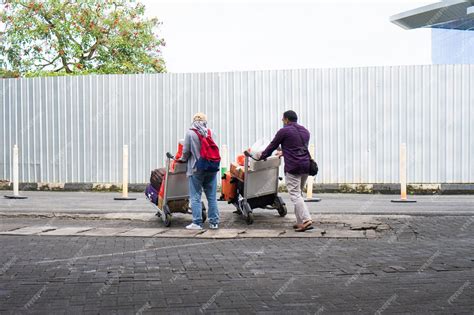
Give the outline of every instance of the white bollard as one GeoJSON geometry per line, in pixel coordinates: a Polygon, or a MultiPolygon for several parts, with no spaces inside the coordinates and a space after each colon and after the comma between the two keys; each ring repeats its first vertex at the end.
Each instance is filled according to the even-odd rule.
{"type": "Polygon", "coordinates": [[[128,174],[129,166],[128,159],[129,161],[128,145],[124,145],[123,148],[123,160],[122,181],[122,195],[123,196],[114,198],[116,200],[136,200],[136,198],[128,196],[128,174]]]}
{"type": "Polygon", "coordinates": [[[407,184],[406,163],[406,144],[402,142],[400,149],[400,174],[401,194],[401,199],[406,201],[407,197],[407,184]]]}
{"type": "MultiPolygon", "coordinates": [[[[313,198],[313,192],[314,176],[308,176],[307,183],[307,189],[305,202],[317,202],[321,201],[321,198],[313,198]]],[[[310,156],[314,159],[315,152],[315,148],[314,144],[310,144],[309,149],[310,156]]]]}
{"type": "Polygon", "coordinates": [[[8,195],[4,196],[5,198],[12,199],[25,199],[28,197],[19,195],[19,157],[18,146],[15,144],[13,148],[13,160],[12,171],[13,191],[13,195],[8,195]]]}
{"type": "Polygon", "coordinates": [[[408,202],[413,203],[417,201],[413,200],[408,200],[407,197],[407,152],[406,143],[402,143],[400,146],[400,182],[401,194],[400,199],[394,200],[390,200],[393,202],[408,202]]]}

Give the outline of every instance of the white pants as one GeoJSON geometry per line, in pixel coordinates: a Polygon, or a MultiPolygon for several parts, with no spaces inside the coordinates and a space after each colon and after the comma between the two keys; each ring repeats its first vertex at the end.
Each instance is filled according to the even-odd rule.
{"type": "Polygon", "coordinates": [[[311,219],[309,212],[302,196],[302,191],[308,177],[308,174],[294,175],[296,174],[285,173],[285,178],[287,189],[289,193],[291,201],[294,205],[294,211],[296,216],[297,224],[302,224],[306,221],[311,219]]]}

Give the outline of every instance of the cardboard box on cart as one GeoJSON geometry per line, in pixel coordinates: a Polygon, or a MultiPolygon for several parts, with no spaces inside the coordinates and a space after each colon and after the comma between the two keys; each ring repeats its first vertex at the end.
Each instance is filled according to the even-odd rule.
{"type": "Polygon", "coordinates": [[[232,162],[230,166],[230,172],[232,175],[233,176],[243,181],[245,176],[244,166],[241,166],[235,162],[232,162]]]}

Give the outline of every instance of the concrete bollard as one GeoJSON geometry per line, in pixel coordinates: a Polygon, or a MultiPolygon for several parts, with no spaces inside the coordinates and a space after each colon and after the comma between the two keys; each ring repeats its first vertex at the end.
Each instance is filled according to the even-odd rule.
{"type": "Polygon", "coordinates": [[[400,146],[400,176],[401,194],[400,199],[392,200],[390,201],[392,202],[403,203],[413,203],[417,201],[413,200],[408,200],[407,197],[407,152],[406,143],[402,143],[400,146]]]}
{"type": "MultiPolygon", "coordinates": [[[[307,183],[307,189],[305,202],[317,202],[321,201],[321,198],[313,198],[313,192],[314,176],[308,176],[307,183]]],[[[315,152],[315,148],[314,144],[311,144],[309,147],[309,151],[311,158],[315,159],[314,158],[315,152]]]]}
{"type": "Polygon", "coordinates": [[[19,157],[18,146],[15,144],[13,148],[13,163],[12,168],[13,166],[12,172],[13,172],[12,176],[13,186],[13,195],[6,195],[3,197],[10,199],[25,199],[28,197],[19,195],[19,157]]]}
{"type": "Polygon", "coordinates": [[[122,181],[122,196],[120,197],[115,197],[114,200],[136,200],[136,198],[128,196],[128,172],[129,168],[128,163],[128,159],[129,155],[128,150],[128,145],[124,145],[123,148],[123,160],[122,181]]]}

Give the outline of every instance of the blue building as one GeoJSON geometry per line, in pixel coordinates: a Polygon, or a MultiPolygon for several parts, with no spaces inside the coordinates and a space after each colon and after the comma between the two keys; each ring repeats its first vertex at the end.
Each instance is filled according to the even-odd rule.
{"type": "Polygon", "coordinates": [[[406,29],[428,28],[432,28],[432,64],[474,64],[474,0],[447,0],[440,2],[398,14],[391,17],[390,21],[406,29]]]}

